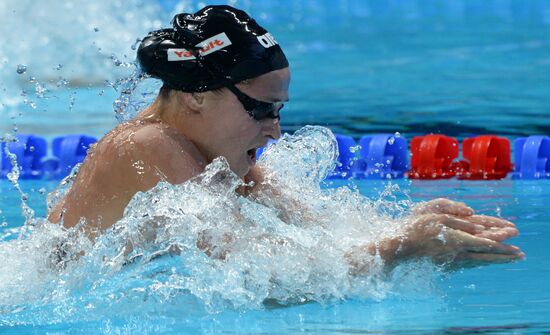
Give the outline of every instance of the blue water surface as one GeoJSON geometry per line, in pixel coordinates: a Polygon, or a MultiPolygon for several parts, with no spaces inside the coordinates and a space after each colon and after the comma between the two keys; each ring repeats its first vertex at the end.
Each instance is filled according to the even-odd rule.
{"type": "MultiPolygon", "coordinates": [[[[550,279],[550,264],[547,244],[550,192],[550,181],[532,181],[510,180],[477,182],[452,180],[440,181],[394,181],[402,190],[394,195],[399,199],[407,194],[416,200],[426,200],[437,197],[448,197],[469,203],[479,213],[493,215],[497,214],[516,223],[521,235],[511,241],[526,251],[526,261],[465,270],[439,276],[431,290],[421,287],[401,297],[387,297],[379,301],[354,299],[323,304],[313,303],[291,306],[266,305],[263,310],[236,310],[227,309],[220,313],[210,314],[201,309],[200,303],[190,298],[183,301],[177,300],[167,306],[165,312],[134,315],[130,314],[97,319],[92,316],[82,316],[82,320],[68,320],[55,324],[19,323],[14,327],[2,322],[0,329],[7,334],[56,332],[68,332],[80,334],[115,331],[169,333],[194,333],[213,334],[220,333],[259,334],[318,333],[431,334],[441,333],[460,334],[478,333],[497,334],[539,334],[549,330],[548,316],[550,303],[550,291],[547,286],[550,279]]],[[[5,181],[0,186],[0,201],[4,205],[1,220],[8,222],[8,227],[21,225],[23,221],[18,205],[20,199],[5,181]]],[[[35,192],[41,188],[52,190],[53,182],[24,181],[20,186],[31,195],[29,202],[39,215],[45,215],[44,197],[35,192]]],[[[356,184],[362,194],[375,198],[385,189],[385,182],[368,180],[354,182],[333,182],[330,187],[356,184]]]]}

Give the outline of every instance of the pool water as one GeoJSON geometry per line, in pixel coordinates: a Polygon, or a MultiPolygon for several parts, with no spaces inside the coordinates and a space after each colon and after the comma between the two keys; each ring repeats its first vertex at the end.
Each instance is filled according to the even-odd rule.
{"type": "MultiPolygon", "coordinates": [[[[42,321],[27,317],[27,323],[21,311],[2,311],[3,334],[58,332],[69,331],[76,334],[95,332],[135,332],[242,333],[248,334],[267,333],[381,333],[385,334],[418,333],[446,333],[537,334],[549,331],[548,315],[550,303],[550,290],[546,287],[550,276],[550,267],[546,237],[550,233],[548,225],[550,193],[550,181],[530,181],[510,180],[483,182],[459,181],[400,181],[394,182],[402,188],[396,195],[399,199],[406,193],[417,201],[444,196],[467,202],[480,213],[493,215],[497,214],[516,223],[521,233],[513,242],[524,250],[527,256],[526,261],[465,270],[450,274],[433,274],[430,270],[420,274],[431,278],[426,281],[415,281],[429,286],[410,287],[404,281],[395,296],[389,295],[380,299],[363,299],[353,298],[340,301],[330,301],[323,304],[309,303],[281,307],[267,305],[262,309],[225,309],[213,314],[204,311],[199,302],[187,297],[165,302],[168,306],[158,305],[154,306],[159,311],[144,311],[140,307],[136,312],[105,317],[102,313],[83,315],[66,320],[50,315],[42,321]]],[[[5,205],[2,219],[8,222],[8,227],[20,225],[23,220],[18,208],[19,198],[4,181],[1,185],[0,201],[5,205]]],[[[44,214],[44,198],[31,191],[42,188],[51,190],[54,184],[50,182],[27,181],[20,183],[23,189],[35,195],[28,200],[39,216],[44,214]]],[[[362,194],[375,198],[385,189],[382,181],[362,180],[355,182],[362,194]]],[[[330,187],[340,186],[345,182],[337,180],[330,187]]]]}
{"type": "MultiPolygon", "coordinates": [[[[337,132],[357,137],[378,132],[399,132],[407,138],[432,132],[461,137],[490,133],[513,138],[535,134],[550,135],[550,70],[550,4],[542,1],[471,1],[463,0],[435,1],[406,0],[400,1],[251,1],[230,2],[249,11],[272,32],[287,53],[292,69],[291,101],[282,113],[282,130],[292,132],[308,124],[320,124],[337,132]]],[[[163,259],[135,273],[133,268],[104,275],[76,271],[61,280],[82,280],[83,286],[64,293],[56,278],[52,278],[52,293],[33,300],[0,300],[0,333],[12,334],[75,333],[201,333],[205,334],[314,333],[434,334],[439,333],[537,334],[549,332],[550,298],[550,256],[547,245],[550,192],[550,180],[504,180],[498,181],[390,181],[400,187],[383,198],[388,205],[410,197],[416,202],[443,196],[466,202],[480,213],[500,216],[516,223],[521,235],[510,242],[521,247],[528,256],[525,261],[443,274],[426,264],[394,274],[394,278],[371,282],[377,287],[373,294],[337,297],[338,291],[323,301],[283,304],[267,302],[259,307],[252,304],[237,306],[223,302],[207,306],[201,295],[171,287],[168,294],[132,291],[134,280],[151,289],[161,287],[177,258],[163,259]]],[[[115,80],[130,75],[133,69],[114,65],[109,53],[127,61],[132,55],[131,45],[159,22],[169,22],[174,7],[196,9],[201,3],[194,1],[164,1],[156,8],[141,8],[138,0],[113,5],[100,1],[96,7],[84,3],[61,8],[71,15],[58,19],[61,27],[84,39],[77,41],[68,60],[62,51],[68,48],[40,40],[44,57],[27,59],[0,50],[0,68],[7,73],[0,85],[0,132],[34,133],[48,138],[67,133],[83,133],[100,137],[117,124],[112,105],[121,92],[113,90],[115,80]],[[79,6],[89,22],[71,21],[79,6]],[[19,62],[30,66],[24,75],[15,74],[19,62]],[[37,82],[50,89],[44,96],[38,89],[37,82]],[[73,83],[57,86],[61,77],[73,83]],[[150,15],[152,21],[132,20],[150,15]],[[126,22],[128,28],[124,35],[119,30],[126,22]],[[106,41],[119,40],[118,46],[106,41]]],[[[7,180],[0,180],[0,245],[11,246],[24,222],[20,207],[21,197],[7,180]]],[[[2,34],[32,46],[34,28],[56,37],[56,31],[49,31],[51,15],[45,14],[37,20],[26,1],[8,1],[0,6],[1,13],[16,12],[13,27],[34,18],[38,24],[28,28],[28,36],[14,36],[12,28],[3,28],[2,34]]],[[[19,181],[37,218],[46,216],[46,194],[56,189],[57,181],[19,181]]],[[[387,180],[330,181],[324,188],[351,187],[370,199],[378,199],[387,189],[387,180]]],[[[41,281],[22,270],[19,278],[4,267],[0,275],[31,287],[41,281]]],[[[29,249],[13,257],[20,265],[37,250],[29,249]]],[[[3,259],[3,264],[15,264],[14,259],[3,259]]],[[[4,292],[9,284],[1,280],[4,292]]]]}

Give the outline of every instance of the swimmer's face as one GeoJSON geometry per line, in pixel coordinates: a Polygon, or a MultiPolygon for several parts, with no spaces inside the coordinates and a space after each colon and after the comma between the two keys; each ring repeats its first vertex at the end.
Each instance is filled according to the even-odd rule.
{"type": "MultiPolygon", "coordinates": [[[[266,118],[259,121],[252,118],[235,95],[227,89],[223,89],[221,94],[211,94],[211,106],[205,114],[208,126],[208,133],[205,139],[205,149],[207,149],[207,156],[209,160],[222,156],[226,158],[232,170],[240,177],[245,176],[256,162],[255,155],[258,148],[265,145],[270,138],[276,139],[280,137],[280,125],[278,119],[266,118]]],[[[290,80],[290,73],[288,68],[273,71],[243,83],[236,84],[237,88],[250,97],[263,102],[283,102],[288,101],[288,92],[290,80]]]]}

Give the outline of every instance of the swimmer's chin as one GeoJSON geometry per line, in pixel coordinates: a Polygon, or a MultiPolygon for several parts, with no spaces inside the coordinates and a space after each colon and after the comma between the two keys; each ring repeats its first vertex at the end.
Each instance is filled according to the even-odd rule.
{"type": "Polygon", "coordinates": [[[248,175],[252,168],[255,164],[251,164],[248,162],[244,162],[235,167],[231,166],[230,167],[231,171],[241,179],[248,175]]]}
{"type": "Polygon", "coordinates": [[[240,162],[242,162],[238,168],[232,170],[241,178],[245,177],[256,164],[257,162],[256,156],[257,148],[252,148],[254,149],[251,149],[246,152],[245,159],[240,162]]]}

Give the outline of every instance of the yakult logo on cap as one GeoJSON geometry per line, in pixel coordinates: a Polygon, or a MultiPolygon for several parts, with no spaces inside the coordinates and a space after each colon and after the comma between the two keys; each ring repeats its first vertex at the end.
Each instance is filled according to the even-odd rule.
{"type": "Polygon", "coordinates": [[[269,48],[278,44],[278,43],[270,33],[267,33],[261,36],[257,36],[257,38],[260,44],[265,48],[269,48]]]}
{"type": "MultiPolygon", "coordinates": [[[[226,34],[223,32],[210,38],[197,44],[196,47],[200,47],[199,54],[204,56],[214,52],[222,49],[232,44],[226,34]]],[[[181,61],[192,60],[196,58],[191,51],[181,48],[173,48],[167,50],[168,61],[181,61]]]]}

